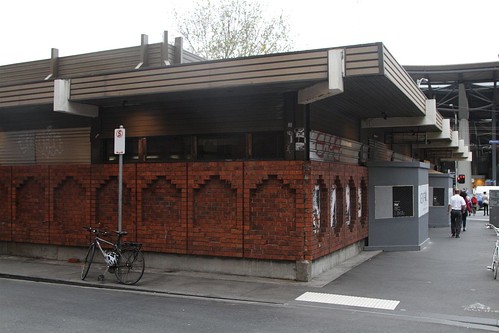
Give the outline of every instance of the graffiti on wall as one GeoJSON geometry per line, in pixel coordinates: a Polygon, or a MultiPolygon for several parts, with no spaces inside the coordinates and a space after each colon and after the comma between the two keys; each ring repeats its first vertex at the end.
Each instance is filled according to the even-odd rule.
{"type": "Polygon", "coordinates": [[[20,132],[17,136],[17,145],[21,154],[26,156],[30,155],[37,159],[48,159],[60,155],[64,152],[63,141],[60,134],[49,125],[45,130],[27,131],[20,132]]]}
{"type": "Polygon", "coordinates": [[[362,188],[358,188],[357,191],[357,206],[358,218],[361,218],[362,216],[362,188]]]}
{"type": "Polygon", "coordinates": [[[315,161],[338,162],[352,164],[357,164],[366,160],[368,152],[368,146],[356,141],[329,134],[313,130],[310,133],[309,147],[310,155],[310,159],[315,161]]]}
{"type": "Polygon", "coordinates": [[[37,155],[41,156],[45,159],[60,155],[64,152],[61,135],[53,130],[52,126],[49,126],[46,130],[40,133],[37,133],[35,141],[36,145],[36,151],[37,155]]]}
{"type": "Polygon", "coordinates": [[[304,151],[305,149],[306,138],[305,135],[305,129],[303,128],[295,128],[295,150],[298,151],[304,151]]]}
{"type": "Polygon", "coordinates": [[[320,229],[320,216],[321,212],[320,201],[320,187],[319,185],[315,185],[313,191],[313,203],[312,216],[312,220],[313,228],[314,232],[318,232],[320,229]]]}
{"type": "Polygon", "coordinates": [[[334,184],[330,192],[330,227],[334,227],[336,226],[336,222],[337,216],[336,217],[337,209],[337,203],[336,196],[337,194],[336,187],[334,184]]]}
{"type": "Polygon", "coordinates": [[[342,148],[341,147],[341,143],[342,139],[340,137],[320,132],[315,131],[311,131],[310,136],[310,155],[311,159],[315,160],[328,161],[339,162],[342,148]]]}
{"type": "Polygon", "coordinates": [[[350,186],[347,184],[345,188],[346,197],[345,198],[346,205],[345,210],[345,221],[346,225],[349,225],[351,220],[351,215],[350,206],[351,208],[350,201],[350,186]]]}

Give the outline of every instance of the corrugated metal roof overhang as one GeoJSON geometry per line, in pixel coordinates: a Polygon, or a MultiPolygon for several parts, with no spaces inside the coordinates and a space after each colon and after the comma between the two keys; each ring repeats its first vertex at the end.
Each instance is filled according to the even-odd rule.
{"type": "Polygon", "coordinates": [[[338,111],[355,116],[360,119],[368,118],[387,117],[420,117],[424,115],[420,107],[411,100],[405,92],[398,87],[387,77],[383,75],[372,75],[366,76],[345,77],[344,82],[344,93],[333,96],[321,102],[328,105],[334,111],[338,111]]]}
{"type": "MultiPolygon", "coordinates": [[[[263,93],[279,93],[294,92],[328,80],[328,49],[324,49],[209,62],[193,63],[167,67],[84,76],[71,79],[71,101],[101,106],[121,105],[125,102],[137,104],[175,100],[211,97],[223,97],[229,95],[255,95],[263,93]]],[[[424,96],[406,72],[393,58],[380,42],[339,48],[345,50],[345,59],[346,75],[344,79],[344,93],[322,100],[332,112],[338,111],[360,119],[386,116],[391,117],[419,117],[425,115],[424,96]]],[[[20,85],[14,89],[6,88],[5,99],[0,98],[0,108],[21,108],[39,104],[51,103],[48,97],[53,95],[51,90],[41,97],[33,99],[31,85],[20,85]],[[20,90],[26,98],[20,101],[20,90]]]]}
{"type": "MultiPolygon", "coordinates": [[[[345,89],[343,93],[328,98],[314,103],[320,103],[335,112],[340,112],[354,116],[359,119],[381,117],[385,114],[389,117],[408,117],[424,115],[418,106],[411,101],[404,92],[397,87],[386,77],[381,74],[362,77],[345,78],[345,89]]],[[[119,96],[98,98],[93,98],[86,100],[77,100],[81,103],[87,103],[101,106],[120,105],[125,101],[129,103],[140,104],[155,102],[165,102],[174,100],[197,99],[243,95],[256,95],[264,93],[282,93],[295,92],[322,81],[317,79],[316,81],[306,81],[240,86],[228,87],[213,89],[197,89],[164,93],[119,96]]]]}

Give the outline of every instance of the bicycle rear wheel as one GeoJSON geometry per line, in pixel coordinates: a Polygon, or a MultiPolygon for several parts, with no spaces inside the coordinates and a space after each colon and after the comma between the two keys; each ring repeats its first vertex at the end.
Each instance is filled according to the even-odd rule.
{"type": "Polygon", "coordinates": [[[132,285],[136,283],[140,280],[143,275],[145,267],[145,262],[143,254],[139,249],[124,249],[118,259],[118,264],[115,271],[115,275],[122,284],[132,285]]]}
{"type": "Polygon", "coordinates": [[[88,249],[82,268],[81,275],[81,279],[84,281],[89,271],[90,267],[92,263],[96,248],[95,243],[92,243],[88,249]]]}

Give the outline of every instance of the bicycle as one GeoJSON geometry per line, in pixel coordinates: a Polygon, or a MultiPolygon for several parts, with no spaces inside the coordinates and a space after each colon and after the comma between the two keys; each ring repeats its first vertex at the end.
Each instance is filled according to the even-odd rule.
{"type": "Polygon", "coordinates": [[[486,267],[493,272],[493,276],[495,280],[497,277],[499,269],[499,228],[489,223],[485,225],[487,228],[492,229],[496,232],[497,239],[496,242],[495,247],[492,258],[492,265],[486,267]]]}
{"type": "MultiPolygon", "coordinates": [[[[122,242],[122,237],[128,234],[126,231],[116,231],[117,239],[116,244],[101,237],[111,237],[114,235],[109,232],[90,227],[83,227],[94,235],[84,260],[81,273],[81,279],[84,280],[87,276],[91,265],[94,259],[96,248],[98,248],[103,256],[104,260],[107,265],[105,272],[114,273],[121,284],[132,285],[136,283],[142,278],[145,267],[145,262],[143,254],[141,250],[142,244],[131,242],[122,242]]],[[[104,279],[104,274],[99,276],[99,280],[104,279]]]]}

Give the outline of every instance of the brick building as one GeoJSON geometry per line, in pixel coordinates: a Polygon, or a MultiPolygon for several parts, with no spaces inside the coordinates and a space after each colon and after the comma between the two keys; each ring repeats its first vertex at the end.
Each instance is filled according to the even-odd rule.
{"type": "Polygon", "coordinates": [[[376,139],[375,123],[388,118],[414,119],[419,129],[441,133],[445,125],[437,111],[428,112],[428,99],[381,43],[215,61],[206,61],[182,50],[181,38],[170,46],[166,37],[162,43],[148,45],[144,37],[141,46],[58,58],[55,48],[51,59],[0,66],[0,239],[2,252],[40,253],[61,258],[81,253],[88,240],[82,226],[100,224],[102,228],[117,229],[118,165],[113,150],[113,130],[123,124],[126,130],[123,181],[123,229],[129,232],[128,239],[143,242],[149,265],[162,267],[308,280],[362,249],[368,235],[368,160],[411,161],[411,152],[402,147],[395,152],[376,139]]]}

